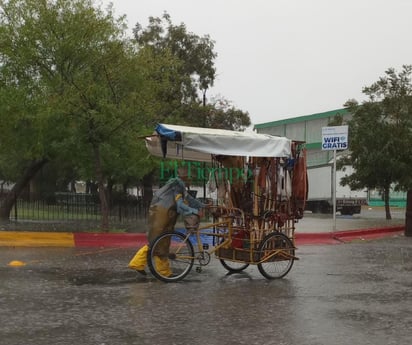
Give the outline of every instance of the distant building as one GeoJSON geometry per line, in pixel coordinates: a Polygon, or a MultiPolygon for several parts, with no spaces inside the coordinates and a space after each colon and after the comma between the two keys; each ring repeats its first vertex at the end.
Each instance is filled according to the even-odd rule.
{"type": "MultiPolygon", "coordinates": [[[[326,127],[337,116],[341,116],[345,122],[352,118],[351,113],[346,108],[342,108],[319,113],[307,115],[254,125],[254,129],[258,133],[282,136],[288,137],[289,139],[302,141],[306,141],[307,157],[307,163],[308,167],[313,167],[328,164],[333,158],[333,151],[322,151],[321,147],[322,135],[322,127],[326,127]]],[[[391,200],[390,205],[404,207],[406,204],[406,192],[395,192],[393,191],[390,196],[391,200]]],[[[368,203],[372,206],[379,206],[383,205],[382,197],[378,191],[368,191],[368,203]]]]}
{"type": "Polygon", "coordinates": [[[326,127],[337,115],[342,116],[345,121],[350,119],[351,115],[347,109],[343,108],[326,112],[308,115],[260,124],[255,124],[254,129],[259,133],[282,136],[284,136],[293,140],[305,141],[307,150],[307,166],[314,166],[326,164],[333,158],[333,151],[322,151],[321,147],[322,133],[322,127],[326,127]]]}

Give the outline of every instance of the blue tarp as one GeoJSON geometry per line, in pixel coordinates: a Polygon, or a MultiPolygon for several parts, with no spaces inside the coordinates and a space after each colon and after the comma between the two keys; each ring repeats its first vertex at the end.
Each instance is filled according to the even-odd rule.
{"type": "Polygon", "coordinates": [[[180,141],[182,137],[182,136],[181,132],[180,132],[170,129],[167,128],[161,124],[157,124],[156,128],[155,126],[155,131],[161,136],[173,141],[180,141]]]}

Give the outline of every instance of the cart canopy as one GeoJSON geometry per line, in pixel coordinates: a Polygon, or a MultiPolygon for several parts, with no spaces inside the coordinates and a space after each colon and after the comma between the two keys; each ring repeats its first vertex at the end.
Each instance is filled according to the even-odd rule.
{"type": "Polygon", "coordinates": [[[287,138],[252,132],[242,132],[226,130],[163,124],[158,124],[155,129],[157,136],[146,137],[146,145],[150,153],[156,156],[178,159],[183,159],[197,161],[210,161],[212,155],[242,156],[265,157],[289,157],[291,153],[291,140],[287,138]]]}

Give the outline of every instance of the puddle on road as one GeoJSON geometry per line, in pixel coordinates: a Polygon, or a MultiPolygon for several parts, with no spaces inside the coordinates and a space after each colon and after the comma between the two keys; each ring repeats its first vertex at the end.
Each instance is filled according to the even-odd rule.
{"type": "Polygon", "coordinates": [[[68,282],[74,285],[80,286],[81,285],[118,285],[130,283],[135,283],[143,280],[138,278],[137,273],[130,271],[116,271],[99,268],[97,269],[90,269],[86,271],[79,271],[67,272],[66,278],[68,282]]]}
{"type": "Polygon", "coordinates": [[[143,282],[147,282],[147,279],[130,270],[124,270],[118,271],[101,268],[97,268],[82,270],[78,269],[70,270],[59,267],[39,268],[34,268],[32,267],[28,268],[20,268],[19,271],[15,271],[16,274],[21,274],[25,276],[28,274],[32,276],[37,275],[48,281],[66,281],[70,284],[78,286],[85,285],[117,285],[143,282]]]}

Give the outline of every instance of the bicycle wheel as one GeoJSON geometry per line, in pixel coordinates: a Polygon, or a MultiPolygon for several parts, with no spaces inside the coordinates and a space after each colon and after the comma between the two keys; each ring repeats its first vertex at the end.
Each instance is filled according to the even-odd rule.
{"type": "Polygon", "coordinates": [[[240,272],[247,268],[249,265],[248,263],[240,262],[227,261],[223,259],[220,259],[220,261],[223,267],[231,273],[235,273],[240,272]]]}
{"type": "Polygon", "coordinates": [[[194,250],[190,241],[182,234],[178,232],[167,232],[157,237],[150,246],[148,253],[148,265],[151,272],[157,279],[166,282],[175,282],[183,279],[190,271],[194,263],[194,250]]]}
{"type": "MultiPolygon", "coordinates": [[[[237,273],[242,271],[248,267],[250,265],[247,263],[241,262],[237,262],[221,259],[219,259],[223,267],[231,273],[237,273]]],[[[224,240],[222,239],[223,240],[219,243],[223,243],[224,240]]]]}
{"type": "Polygon", "coordinates": [[[294,253],[295,249],[291,240],[284,234],[275,232],[268,235],[262,240],[258,250],[260,254],[260,262],[258,265],[258,269],[263,276],[268,279],[275,279],[284,277],[289,272],[293,265],[294,259],[294,253]]]}

